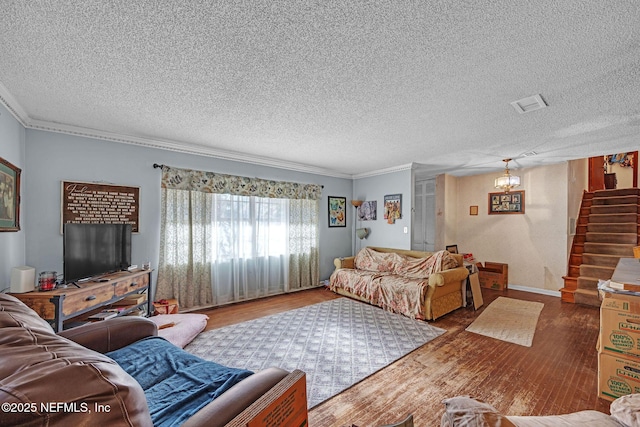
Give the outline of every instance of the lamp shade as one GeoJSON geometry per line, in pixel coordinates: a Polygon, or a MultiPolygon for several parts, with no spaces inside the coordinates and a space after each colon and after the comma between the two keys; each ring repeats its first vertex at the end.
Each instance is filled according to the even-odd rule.
{"type": "Polygon", "coordinates": [[[22,266],[18,267],[14,267],[11,272],[10,293],[23,293],[33,291],[35,288],[35,268],[28,266],[22,266]]]}
{"type": "Polygon", "coordinates": [[[367,228],[358,228],[360,229],[356,229],[356,235],[359,239],[363,239],[367,237],[369,235],[369,231],[371,231],[367,228]]]}
{"type": "Polygon", "coordinates": [[[516,187],[520,185],[520,177],[508,174],[499,177],[495,179],[495,187],[504,189],[505,188],[512,188],[516,187]]]}

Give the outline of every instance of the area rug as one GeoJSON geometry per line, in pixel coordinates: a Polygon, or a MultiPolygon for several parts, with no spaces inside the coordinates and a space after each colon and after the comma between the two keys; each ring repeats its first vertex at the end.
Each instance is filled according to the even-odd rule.
{"type": "Polygon", "coordinates": [[[525,301],[503,297],[499,297],[486,308],[466,330],[478,334],[528,347],[531,347],[539,315],[545,304],[538,302],[525,301]]]}
{"type": "Polygon", "coordinates": [[[414,320],[345,297],[201,333],[184,349],[205,359],[228,366],[256,371],[275,366],[289,371],[300,369],[306,373],[307,385],[308,407],[312,408],[444,333],[444,329],[434,327],[423,321],[414,320]]]}

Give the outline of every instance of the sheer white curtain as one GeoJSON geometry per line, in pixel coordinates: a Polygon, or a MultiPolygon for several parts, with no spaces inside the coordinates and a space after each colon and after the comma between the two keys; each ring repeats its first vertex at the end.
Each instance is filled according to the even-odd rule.
{"type": "Polygon", "coordinates": [[[290,262],[288,286],[288,290],[301,289],[317,285],[319,276],[319,236],[317,231],[319,222],[319,200],[298,199],[289,201],[289,254],[290,262]]]}
{"type": "Polygon", "coordinates": [[[215,305],[281,293],[285,292],[288,281],[289,257],[288,237],[289,227],[288,200],[241,196],[225,194],[219,194],[213,196],[212,217],[212,233],[214,243],[212,253],[212,281],[215,305]]]}
{"type": "Polygon", "coordinates": [[[211,233],[211,211],[210,207],[214,194],[194,191],[162,188],[160,260],[159,266],[156,299],[169,298],[177,298],[181,306],[187,308],[191,307],[211,305],[214,300],[210,284],[211,270],[211,254],[213,247],[213,241],[211,233]]]}
{"type": "Polygon", "coordinates": [[[160,260],[156,298],[178,298],[181,307],[189,308],[218,305],[287,292],[317,285],[319,280],[318,232],[319,224],[319,185],[301,191],[301,184],[268,181],[268,188],[256,191],[266,181],[171,168],[163,172],[160,260]]]}

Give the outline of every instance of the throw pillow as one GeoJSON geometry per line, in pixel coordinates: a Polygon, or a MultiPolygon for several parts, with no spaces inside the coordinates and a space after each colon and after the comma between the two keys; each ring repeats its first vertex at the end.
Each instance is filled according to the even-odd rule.
{"type": "Polygon", "coordinates": [[[184,314],[166,314],[153,316],[148,318],[158,325],[158,336],[165,338],[168,341],[181,348],[183,348],[193,340],[198,334],[204,330],[207,324],[208,316],[202,314],[190,313],[184,314]]]}

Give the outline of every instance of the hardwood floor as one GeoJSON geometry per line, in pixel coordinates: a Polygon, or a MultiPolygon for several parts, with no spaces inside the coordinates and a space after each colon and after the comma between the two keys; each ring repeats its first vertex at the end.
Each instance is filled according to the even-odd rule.
{"type": "MultiPolygon", "coordinates": [[[[471,307],[459,309],[430,324],[448,330],[444,335],[430,342],[343,392],[310,410],[309,423],[311,427],[377,426],[402,420],[410,413],[414,414],[415,426],[439,426],[444,407],[441,400],[458,395],[470,395],[491,404],[504,414],[515,415],[550,415],[592,409],[608,413],[610,403],[597,397],[597,356],[596,345],[599,327],[599,308],[563,303],[560,298],[513,290],[501,291],[482,289],[484,304],[477,312],[471,307]],[[538,323],[532,347],[525,347],[485,337],[464,331],[489,303],[500,296],[545,303],[538,323]]],[[[202,311],[210,316],[207,329],[211,329],[339,297],[325,288],[319,288],[202,311]]]]}

